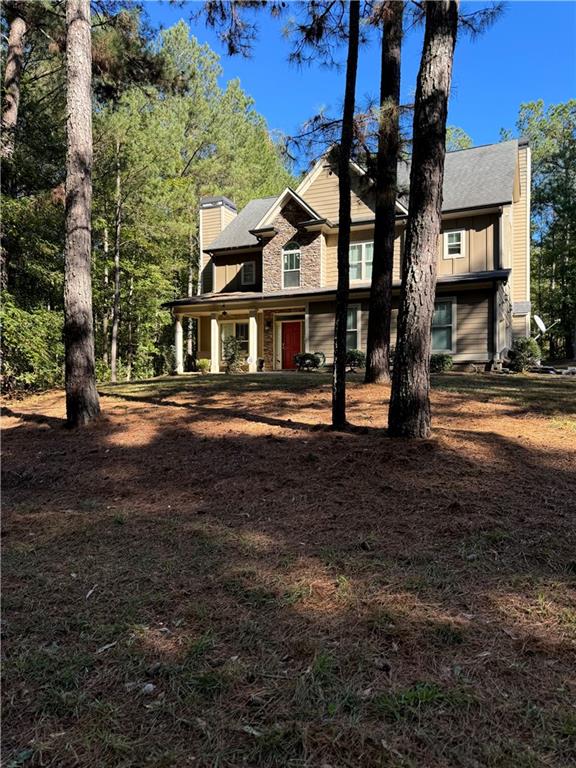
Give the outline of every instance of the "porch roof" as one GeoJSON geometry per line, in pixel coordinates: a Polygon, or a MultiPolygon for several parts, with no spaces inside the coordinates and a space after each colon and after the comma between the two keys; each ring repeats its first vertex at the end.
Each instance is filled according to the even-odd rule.
{"type": "MultiPolygon", "coordinates": [[[[215,311],[219,305],[236,303],[257,304],[270,301],[284,301],[294,299],[303,300],[309,297],[314,298],[329,297],[336,294],[336,286],[318,288],[292,289],[270,292],[240,292],[204,294],[191,297],[178,298],[162,304],[162,308],[171,309],[179,307],[193,308],[199,311],[210,311],[211,306],[215,311]]],[[[446,275],[438,277],[437,285],[464,285],[491,282],[507,282],[511,269],[494,270],[474,272],[457,275],[446,275]]],[[[371,281],[354,282],[350,287],[350,295],[370,291],[371,281]]],[[[393,288],[400,289],[400,281],[394,281],[393,288]]]]}

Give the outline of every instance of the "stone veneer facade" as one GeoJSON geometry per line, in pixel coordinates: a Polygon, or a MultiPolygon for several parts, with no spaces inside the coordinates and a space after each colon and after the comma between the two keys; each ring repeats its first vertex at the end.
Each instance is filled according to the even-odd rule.
{"type": "Polygon", "coordinates": [[[270,310],[265,310],[263,314],[263,346],[264,368],[266,371],[270,371],[274,369],[274,343],[273,339],[274,329],[274,312],[270,310]]]}
{"type": "MultiPolygon", "coordinates": [[[[300,222],[309,220],[310,216],[293,201],[286,204],[272,224],[278,232],[264,245],[262,253],[263,279],[263,292],[274,292],[283,290],[282,285],[282,272],[283,266],[282,249],[292,241],[296,241],[300,246],[301,255],[300,266],[300,288],[317,288],[321,286],[321,234],[316,232],[311,233],[299,232],[297,226],[300,222]]],[[[288,295],[291,289],[284,289],[288,295]]]]}

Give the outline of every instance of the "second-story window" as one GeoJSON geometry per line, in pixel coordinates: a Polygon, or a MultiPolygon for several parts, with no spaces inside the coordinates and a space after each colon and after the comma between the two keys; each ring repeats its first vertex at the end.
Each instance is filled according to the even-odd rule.
{"type": "Polygon", "coordinates": [[[373,242],[368,242],[364,243],[356,243],[350,245],[349,256],[350,268],[349,273],[351,281],[366,281],[371,279],[372,273],[373,251],[373,242]]]}
{"type": "Polygon", "coordinates": [[[256,281],[255,277],[256,273],[255,266],[255,261],[249,261],[243,263],[240,271],[240,280],[242,286],[254,285],[256,281]]]}
{"type": "Polygon", "coordinates": [[[283,250],[283,287],[287,288],[300,287],[300,267],[301,259],[300,246],[295,242],[290,242],[283,250]]]}
{"type": "Polygon", "coordinates": [[[464,230],[453,230],[444,232],[444,259],[451,259],[464,257],[465,253],[464,252],[465,235],[464,230]]]}

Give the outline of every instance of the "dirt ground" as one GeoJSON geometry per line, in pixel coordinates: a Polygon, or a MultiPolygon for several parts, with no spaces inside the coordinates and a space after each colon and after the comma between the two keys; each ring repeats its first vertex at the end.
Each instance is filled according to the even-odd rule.
{"type": "Polygon", "coordinates": [[[6,403],[3,422],[3,749],[5,766],[149,766],[335,768],[386,766],[397,768],[570,766],[576,759],[576,381],[448,375],[436,379],[433,439],[420,442],[387,439],[384,429],[388,389],[352,383],[349,389],[350,432],[329,431],[330,383],[317,375],[287,376],[190,377],[105,388],[102,419],[82,432],[63,428],[64,398],[60,391],[6,403]]]}

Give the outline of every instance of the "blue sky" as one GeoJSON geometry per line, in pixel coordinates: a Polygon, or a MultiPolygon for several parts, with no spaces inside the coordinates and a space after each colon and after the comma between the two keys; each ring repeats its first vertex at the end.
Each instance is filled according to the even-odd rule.
{"type": "MultiPolygon", "coordinates": [[[[546,104],[558,103],[576,97],[576,2],[532,1],[507,2],[503,15],[488,31],[475,40],[461,34],[456,52],[448,123],[465,129],[476,145],[498,141],[501,127],[513,128],[520,103],[542,98],[546,104]]],[[[318,65],[299,69],[287,63],[289,44],[281,35],[285,21],[271,20],[264,11],[257,15],[259,34],[251,59],[228,57],[214,33],[197,20],[191,23],[193,34],[202,42],[208,42],[221,56],[223,70],[222,85],[229,79],[239,78],[245,91],[255,99],[255,107],[266,119],[270,127],[289,135],[297,134],[300,125],[324,106],[328,114],[336,112],[342,102],[345,72],[326,69],[318,65]]],[[[404,40],[402,69],[402,99],[409,102],[414,92],[422,41],[422,29],[408,31],[404,40]]],[[[378,94],[379,50],[374,40],[361,49],[357,90],[357,100],[378,94]]],[[[191,13],[202,8],[198,2],[184,3],[179,8],[166,2],[144,2],[150,22],[155,26],[170,26],[182,18],[188,21],[191,13]]],[[[464,2],[463,7],[468,10],[477,9],[486,3],[464,2]]]]}

